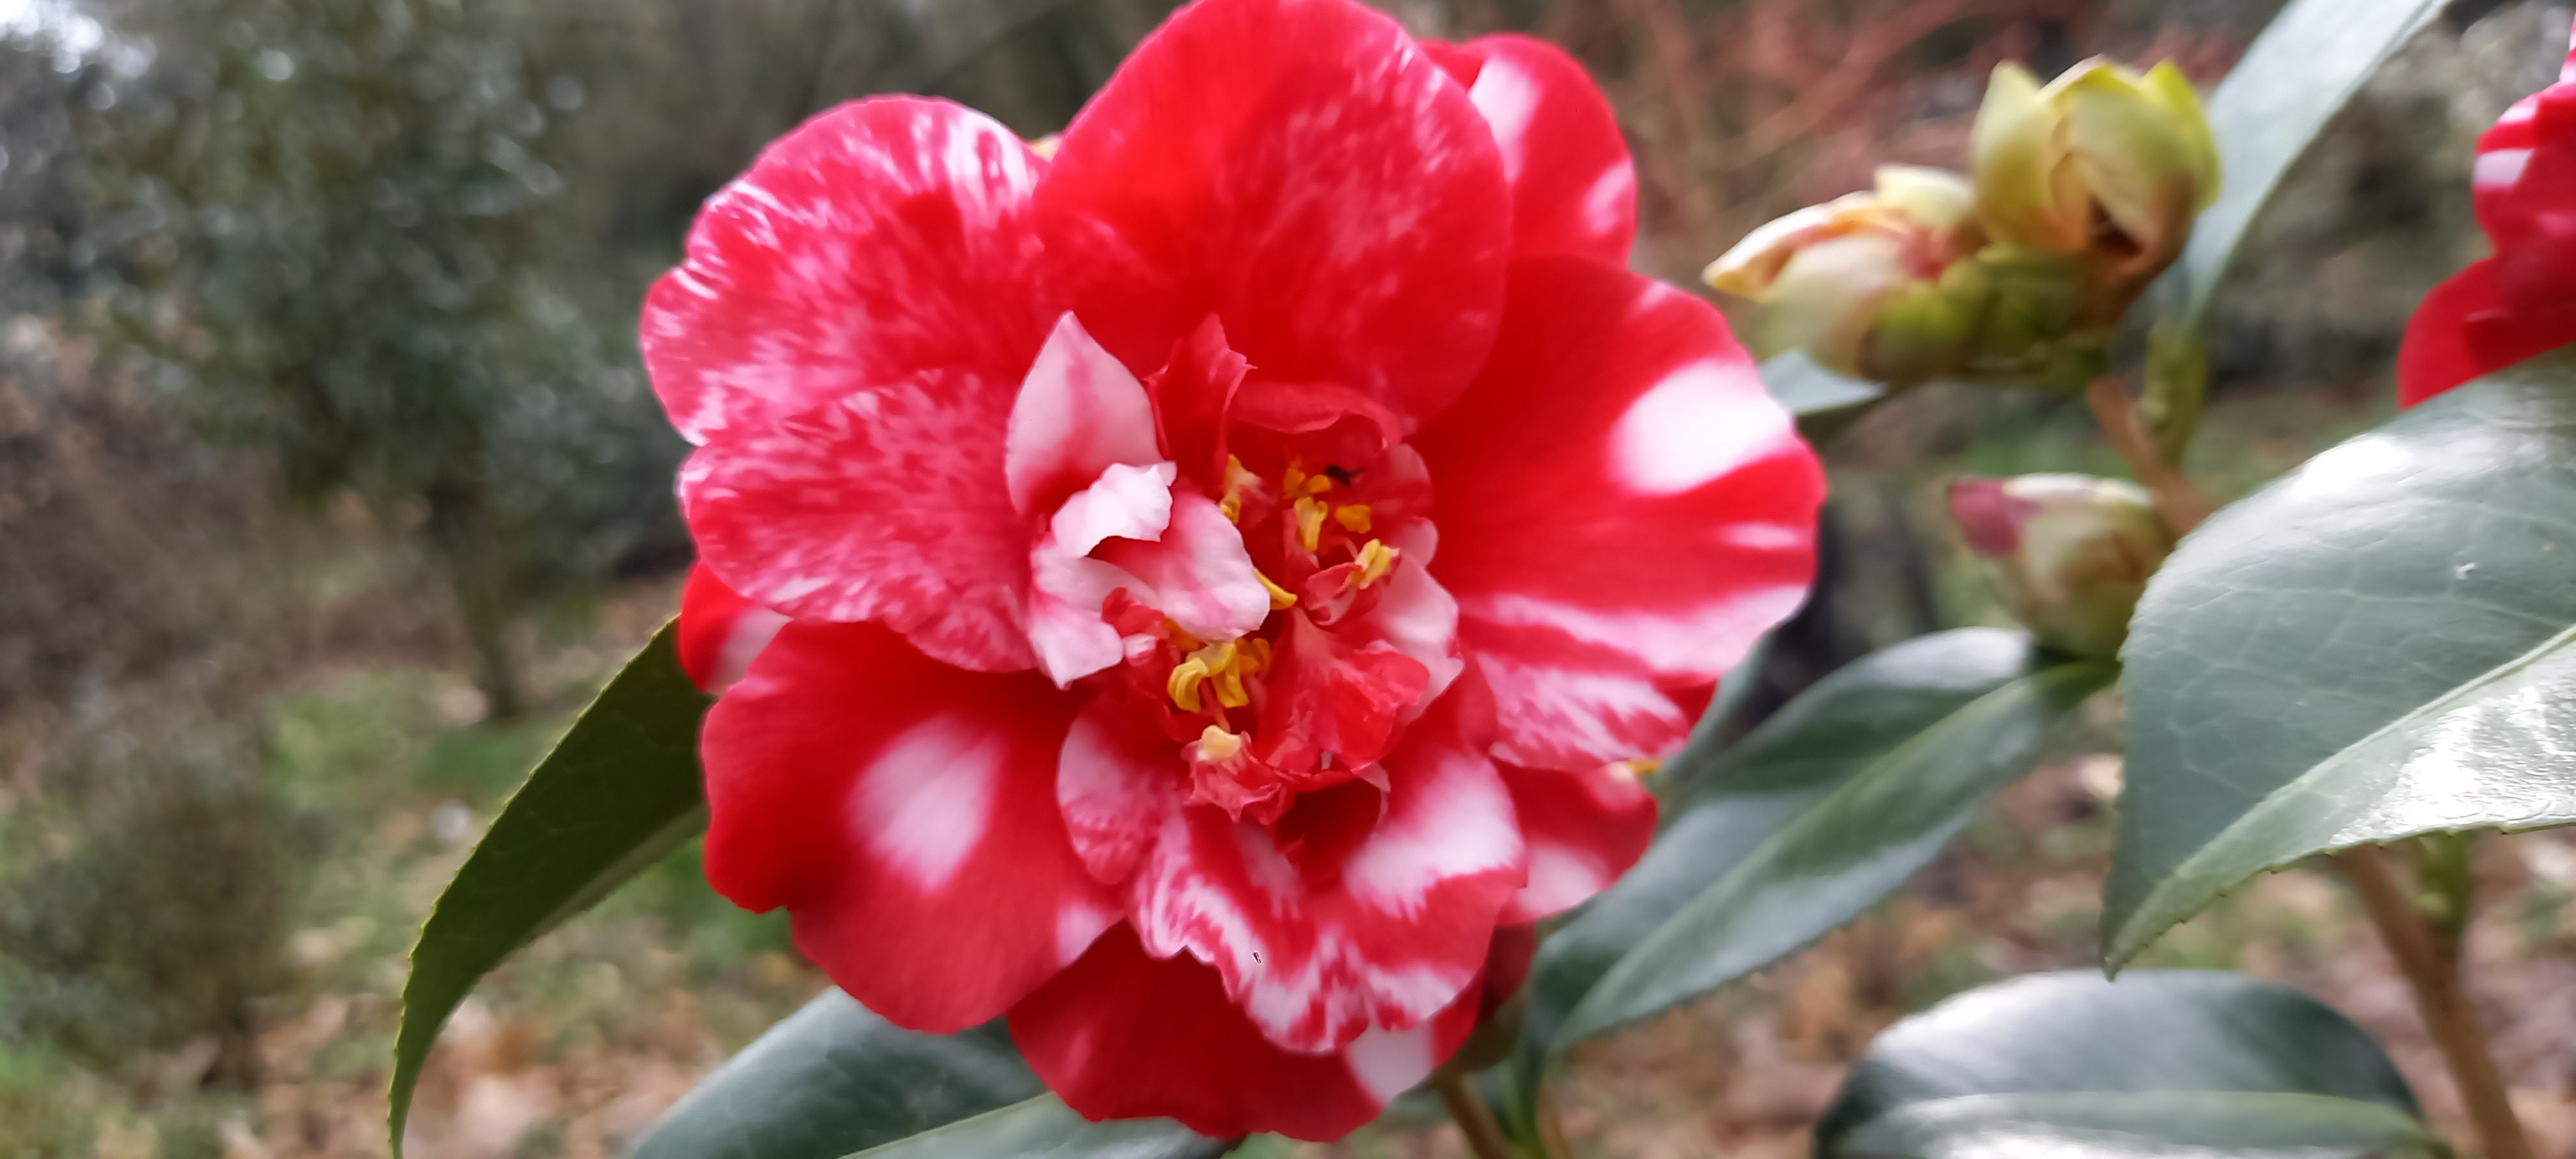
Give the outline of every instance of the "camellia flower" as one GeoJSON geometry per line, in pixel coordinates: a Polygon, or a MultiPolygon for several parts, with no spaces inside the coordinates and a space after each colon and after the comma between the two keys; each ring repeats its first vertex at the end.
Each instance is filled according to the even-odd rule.
{"type": "Polygon", "coordinates": [[[2118,653],[2145,585],[2172,550],[2177,539],[2144,489],[2124,481],[2069,474],[2038,474],[2005,479],[1963,478],[1950,485],[1950,509],[1971,551],[1983,560],[2010,612],[2044,644],[2081,656],[2113,657],[2118,653]]]}
{"type": "Polygon", "coordinates": [[[2474,211],[2495,248],[2493,256],[2474,263],[2433,289],[2411,318],[2396,365],[2400,403],[2407,407],[2475,378],[2576,341],[2576,53],[2572,53],[2559,82],[2517,103],[2479,139],[2473,174],[2474,211]]]}
{"type": "Polygon", "coordinates": [[[1338,1138],[1430,1073],[1474,1027],[1490,951],[1503,972],[1527,957],[1526,924],[1600,890],[1643,851],[1654,808],[1622,762],[1677,747],[1720,673],[1799,602],[1810,577],[1820,469],[1710,306],[1621,268],[1634,231],[1633,171],[1606,104],[1571,59],[1521,37],[1426,45],[1349,0],[1200,0],[1151,34],[1043,157],[995,122],[944,101],[882,97],[829,110],[777,142],[703,209],[678,266],[647,297],[641,336],[657,394],[694,450],[679,489],[703,561],[681,616],[682,657],[702,686],[724,688],[703,727],[711,882],[750,909],[788,908],[799,947],[855,998],[902,1027],[945,1034],[1002,1016],[1032,1068],[1089,1117],[1171,1116],[1206,1134],[1338,1138]]]}

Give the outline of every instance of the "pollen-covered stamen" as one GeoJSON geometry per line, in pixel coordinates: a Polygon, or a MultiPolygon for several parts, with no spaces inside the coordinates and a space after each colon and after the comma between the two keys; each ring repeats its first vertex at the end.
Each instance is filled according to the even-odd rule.
{"type": "Polygon", "coordinates": [[[1172,702],[1184,712],[1197,713],[1205,708],[1205,697],[1211,694],[1216,704],[1224,708],[1238,708],[1250,705],[1250,694],[1244,682],[1247,677],[1256,676],[1267,668],[1271,648],[1266,640],[1253,638],[1226,641],[1200,648],[1174,667],[1167,679],[1166,690],[1172,702]]]}
{"type": "Polygon", "coordinates": [[[1266,575],[1256,571],[1256,575],[1269,596],[1270,606],[1274,611],[1292,608],[1297,602],[1298,597],[1280,586],[1266,575]]]}

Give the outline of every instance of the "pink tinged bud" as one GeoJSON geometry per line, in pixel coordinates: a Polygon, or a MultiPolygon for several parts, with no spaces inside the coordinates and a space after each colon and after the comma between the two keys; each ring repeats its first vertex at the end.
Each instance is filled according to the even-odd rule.
{"type": "Polygon", "coordinates": [[[2044,644],[2079,656],[2116,656],[2143,587],[2174,546],[2174,537],[2144,490],[2126,482],[2075,475],[2034,475],[2007,479],[1969,478],[1956,481],[1950,489],[1951,510],[1971,551],[1984,561],[2008,610],[2044,644]]]}

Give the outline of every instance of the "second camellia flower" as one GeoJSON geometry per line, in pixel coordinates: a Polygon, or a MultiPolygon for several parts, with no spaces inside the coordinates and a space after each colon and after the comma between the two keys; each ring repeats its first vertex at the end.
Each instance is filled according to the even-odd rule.
{"type": "Polygon", "coordinates": [[[1527,946],[1524,925],[1600,890],[1643,851],[1654,807],[1622,763],[1677,747],[1719,674],[1799,602],[1810,577],[1820,470],[1710,306],[1621,268],[1634,231],[1633,173],[1606,104],[1572,60],[1525,38],[1428,45],[1347,0],[1202,0],[1152,34],[1043,158],[998,124],[952,104],[895,97],[842,106],[796,130],[711,201],[646,308],[642,335],[657,394],[695,449],[680,491],[704,563],[683,615],[684,660],[723,695],[704,727],[710,879],[741,905],[790,910],[799,946],[857,999],[903,1027],[947,1033],[1003,1015],[1034,1070],[1087,1116],[1172,1116],[1205,1133],[1338,1138],[1432,1071],[1474,1026],[1489,949],[1527,946]]]}

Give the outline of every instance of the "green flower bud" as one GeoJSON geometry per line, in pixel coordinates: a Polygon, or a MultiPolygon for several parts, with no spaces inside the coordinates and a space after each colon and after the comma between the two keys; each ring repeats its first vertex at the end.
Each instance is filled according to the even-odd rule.
{"type": "Polygon", "coordinates": [[[2115,320],[2136,292],[2180,255],[2195,216],[2217,196],[2220,169],[2214,139],[2191,87],[2169,61],[2142,75],[2101,60],[2081,63],[2043,88],[2027,70],[2009,62],[1996,70],[1972,132],[1973,175],[1979,216],[1988,234],[2003,245],[2036,252],[2077,256],[2088,266],[2108,299],[2095,317],[2115,320]]]}
{"type": "Polygon", "coordinates": [[[2174,546],[2175,538],[2143,489],[2129,483],[2086,476],[2051,474],[2002,479],[1964,478],[1949,489],[1950,508],[1971,550],[1983,560],[2009,611],[2044,644],[2080,656],[2114,657],[2125,639],[2130,618],[2148,580],[2174,546]]]}
{"type": "Polygon", "coordinates": [[[1974,190],[1963,176],[1938,170],[1892,165],[1879,168],[1874,189],[1796,211],[1755,230],[1706,269],[1703,277],[1714,289],[1758,302],[1762,310],[1747,334],[1756,354],[1765,358],[1801,349],[1830,370],[1877,379],[1912,379],[1871,363],[1871,352],[1884,346],[1909,366],[1925,363],[1932,350],[1963,350],[1974,306],[1949,302],[1937,282],[1958,259],[1983,243],[1975,221],[1974,190]],[[1882,315],[1899,303],[1906,304],[1893,334],[1882,335],[1882,315]]]}

